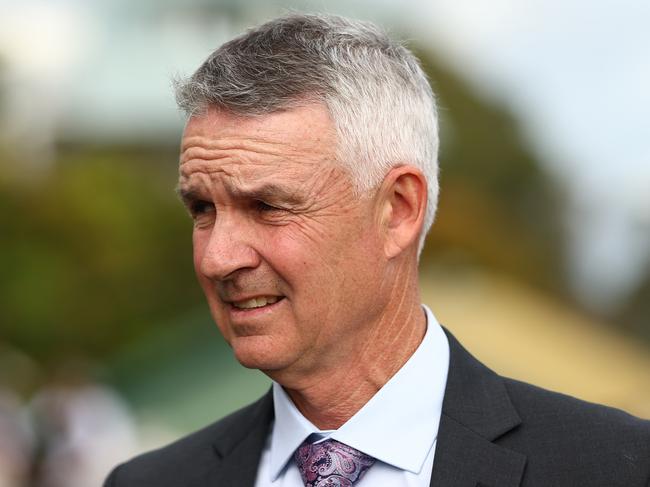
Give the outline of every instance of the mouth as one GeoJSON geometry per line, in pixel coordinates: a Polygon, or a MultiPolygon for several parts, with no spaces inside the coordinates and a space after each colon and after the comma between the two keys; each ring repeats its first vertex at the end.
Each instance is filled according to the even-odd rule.
{"type": "Polygon", "coordinates": [[[252,310],[261,308],[265,308],[277,303],[285,298],[282,296],[260,296],[256,297],[250,298],[243,300],[235,301],[231,301],[230,304],[234,309],[239,310],[252,310]]]}

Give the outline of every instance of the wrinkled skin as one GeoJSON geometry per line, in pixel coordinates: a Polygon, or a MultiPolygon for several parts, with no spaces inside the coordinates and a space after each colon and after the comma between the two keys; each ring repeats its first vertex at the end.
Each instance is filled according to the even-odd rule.
{"type": "Polygon", "coordinates": [[[242,365],[261,370],[283,385],[301,411],[318,426],[339,425],[360,408],[398,369],[419,344],[425,329],[417,288],[417,239],[426,200],[426,184],[420,172],[401,167],[401,182],[360,197],[355,193],[348,173],[334,160],[336,141],[333,125],[325,106],[314,104],[257,117],[243,117],[215,109],[189,119],[181,146],[179,192],[194,221],[193,242],[195,271],[216,323],[242,365]],[[339,387],[347,388],[346,401],[333,400],[339,387]],[[268,304],[253,301],[255,308],[248,309],[252,298],[263,298],[268,304]]]}
{"type": "Polygon", "coordinates": [[[381,258],[372,200],[355,197],[348,175],[334,160],[335,139],[328,113],[319,105],[255,118],[242,118],[214,110],[190,120],[183,136],[180,172],[180,190],[194,219],[193,243],[195,269],[215,320],[239,361],[245,366],[270,371],[292,367],[307,372],[318,365],[325,367],[357,342],[363,329],[382,309],[377,294],[380,283],[376,270],[377,258],[381,258]],[[235,310],[230,302],[263,295],[285,297],[274,305],[249,311],[235,310]]]}

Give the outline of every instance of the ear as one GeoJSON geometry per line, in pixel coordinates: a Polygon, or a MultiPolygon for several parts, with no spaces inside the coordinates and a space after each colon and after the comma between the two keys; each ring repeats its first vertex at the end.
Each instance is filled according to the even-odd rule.
{"type": "Polygon", "coordinates": [[[420,170],[412,166],[405,165],[391,169],[384,179],[378,194],[380,199],[379,203],[381,223],[384,240],[384,249],[386,257],[390,259],[400,254],[412,246],[417,247],[424,219],[427,201],[427,185],[425,177],[420,170]]]}

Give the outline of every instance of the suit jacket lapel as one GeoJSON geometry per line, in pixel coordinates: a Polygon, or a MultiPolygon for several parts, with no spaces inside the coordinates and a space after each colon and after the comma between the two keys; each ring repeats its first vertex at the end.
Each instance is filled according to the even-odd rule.
{"type": "Polygon", "coordinates": [[[230,427],[214,441],[215,454],[219,460],[207,474],[205,481],[202,485],[218,487],[223,486],[254,487],[261,455],[268,435],[273,416],[273,402],[271,390],[256,403],[252,406],[253,410],[239,421],[232,421],[230,427]]]}
{"type": "Polygon", "coordinates": [[[500,446],[493,441],[519,425],[521,420],[511,402],[502,379],[471,356],[446,329],[450,347],[450,363],[431,479],[430,487],[519,487],[526,461],[526,456],[500,446]]]}

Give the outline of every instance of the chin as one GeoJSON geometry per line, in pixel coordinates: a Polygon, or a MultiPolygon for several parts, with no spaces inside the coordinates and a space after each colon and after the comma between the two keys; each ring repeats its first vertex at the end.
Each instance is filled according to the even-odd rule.
{"type": "Polygon", "coordinates": [[[264,372],[285,369],[291,362],[290,358],[276,345],[269,344],[269,337],[261,336],[237,337],[231,344],[236,360],[243,366],[250,369],[257,369],[264,372]]]}

